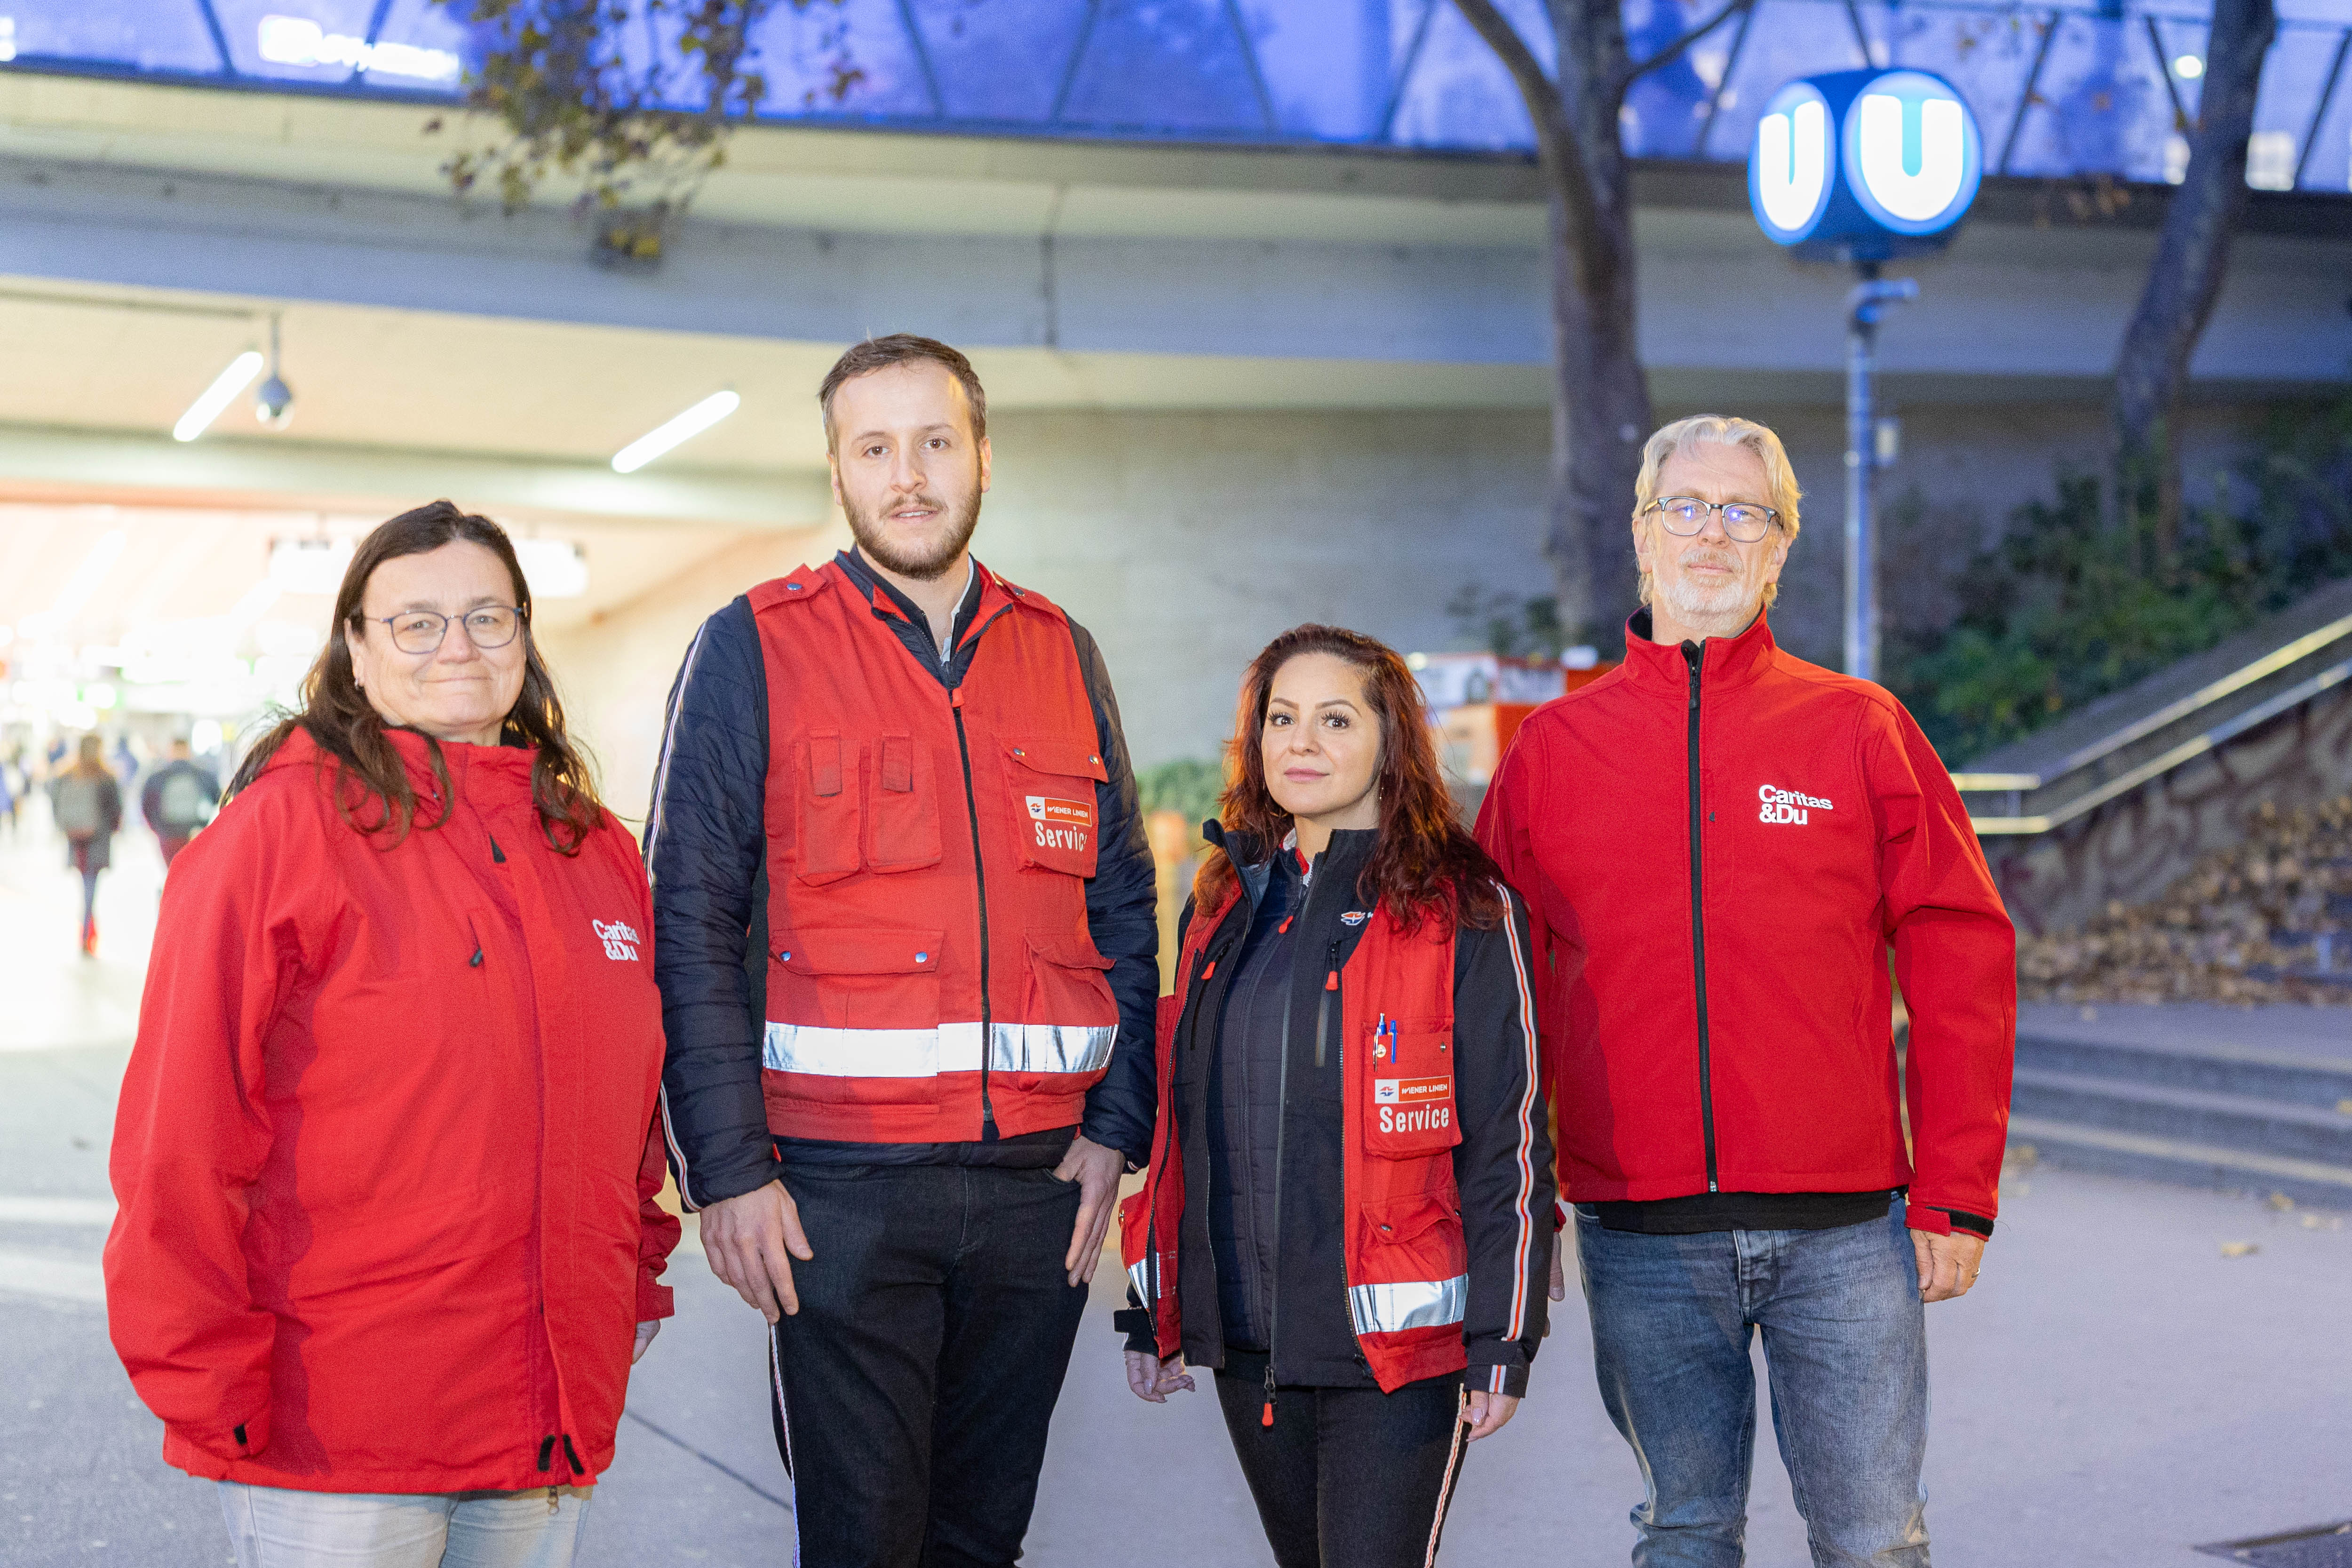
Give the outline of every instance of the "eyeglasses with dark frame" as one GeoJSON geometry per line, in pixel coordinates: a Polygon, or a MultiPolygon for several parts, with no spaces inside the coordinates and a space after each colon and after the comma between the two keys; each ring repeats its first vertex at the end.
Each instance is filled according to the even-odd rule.
{"type": "Polygon", "coordinates": [[[1709,512],[1721,513],[1726,533],[1735,542],[1746,543],[1762,541],[1780,516],[1775,508],[1748,502],[1713,503],[1693,497],[1671,496],[1654,500],[1648,510],[1659,512],[1662,524],[1669,533],[1681,537],[1693,537],[1703,531],[1709,512]]]}
{"type": "Polygon", "coordinates": [[[413,610],[384,617],[362,617],[366,622],[386,624],[393,643],[399,651],[414,655],[432,654],[442,646],[453,619],[462,619],[469,641],[477,650],[496,650],[510,644],[528,617],[520,605],[485,605],[467,611],[462,617],[449,617],[432,611],[413,610]]]}

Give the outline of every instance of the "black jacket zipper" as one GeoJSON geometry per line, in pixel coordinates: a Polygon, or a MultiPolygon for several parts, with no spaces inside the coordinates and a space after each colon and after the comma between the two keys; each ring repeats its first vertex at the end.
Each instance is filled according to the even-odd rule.
{"type": "Polygon", "coordinates": [[[1691,914],[1696,993],[1700,1100],[1708,1193],[1719,1192],[1716,1129],[1713,1117],[1701,853],[1703,819],[1700,747],[1701,683],[1705,645],[1685,642],[1681,649],[1689,670],[1686,730],[1691,914]]]}
{"type": "MultiPolygon", "coordinates": [[[[960,683],[946,687],[958,741],[973,853],[978,916],[981,1015],[981,1089],[982,1106],[982,1139],[986,1139],[994,1124],[989,1092],[990,1066],[992,1056],[992,1016],[989,994],[990,936],[982,839],[968,737],[962,714],[960,683]]],[[[968,633],[967,641],[974,642],[1006,611],[1003,607],[968,633]]],[[[935,667],[933,672],[946,685],[948,668],[935,667]]]]}

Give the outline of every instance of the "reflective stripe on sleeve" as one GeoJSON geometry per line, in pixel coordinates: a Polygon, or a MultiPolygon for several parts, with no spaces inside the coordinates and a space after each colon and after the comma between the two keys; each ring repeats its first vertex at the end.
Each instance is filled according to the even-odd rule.
{"type": "Polygon", "coordinates": [[[1150,1307],[1155,1300],[1149,1286],[1149,1258],[1129,1266],[1127,1272],[1135,1299],[1140,1306],[1150,1307]]]}
{"type": "MultiPolygon", "coordinates": [[[[883,1029],[846,1028],[769,1021],[765,1026],[762,1059],[767,1069],[839,1078],[926,1078],[951,1072],[978,1072],[982,1067],[982,1026],[977,1022],[944,1023],[930,1028],[883,1029]]],[[[991,1071],[1070,1074],[1097,1072],[1108,1065],[1118,1032],[1117,1026],[1062,1026],[1045,1024],[994,1024],[986,1028],[988,1067],[991,1071]]]]}
{"type": "Polygon", "coordinates": [[[1356,1333],[1395,1332],[1410,1329],[1456,1324],[1464,1320],[1466,1300],[1467,1274],[1439,1281],[1414,1281],[1358,1285],[1349,1288],[1349,1306],[1356,1333]]]}

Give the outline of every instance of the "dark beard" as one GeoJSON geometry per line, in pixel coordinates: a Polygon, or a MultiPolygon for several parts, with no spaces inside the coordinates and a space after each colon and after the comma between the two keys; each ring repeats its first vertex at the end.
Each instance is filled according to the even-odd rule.
{"type": "MultiPolygon", "coordinates": [[[[855,505],[845,504],[845,514],[859,550],[869,563],[896,574],[925,583],[940,578],[967,548],[979,522],[982,493],[975,487],[966,510],[960,517],[950,514],[950,532],[936,547],[919,555],[908,554],[890,544],[880,528],[855,505]]],[[[925,494],[917,499],[928,504],[936,499],[925,494]]]]}

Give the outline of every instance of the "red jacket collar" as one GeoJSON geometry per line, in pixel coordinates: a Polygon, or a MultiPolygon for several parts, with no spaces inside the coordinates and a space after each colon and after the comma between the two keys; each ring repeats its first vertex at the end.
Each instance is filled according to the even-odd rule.
{"type": "MultiPolygon", "coordinates": [[[[470,798],[477,806],[530,802],[536,752],[529,747],[488,746],[444,742],[438,745],[455,795],[470,798]]],[[[384,732],[405,767],[412,787],[421,798],[436,798],[439,791],[425,735],[414,731],[387,727],[384,732]]],[[[271,758],[264,772],[285,766],[313,765],[331,757],[303,728],[297,727],[271,758]]]]}
{"type": "MultiPolygon", "coordinates": [[[[1769,628],[1769,612],[1760,611],[1750,626],[1736,637],[1707,638],[1703,644],[1702,680],[1708,689],[1743,685],[1759,677],[1772,664],[1778,647],[1769,628]]],[[[1645,607],[1627,621],[1625,668],[1629,679],[1649,689],[1684,695],[1688,689],[1689,668],[1680,645],[1660,644],[1650,639],[1650,612],[1645,607]]]]}

